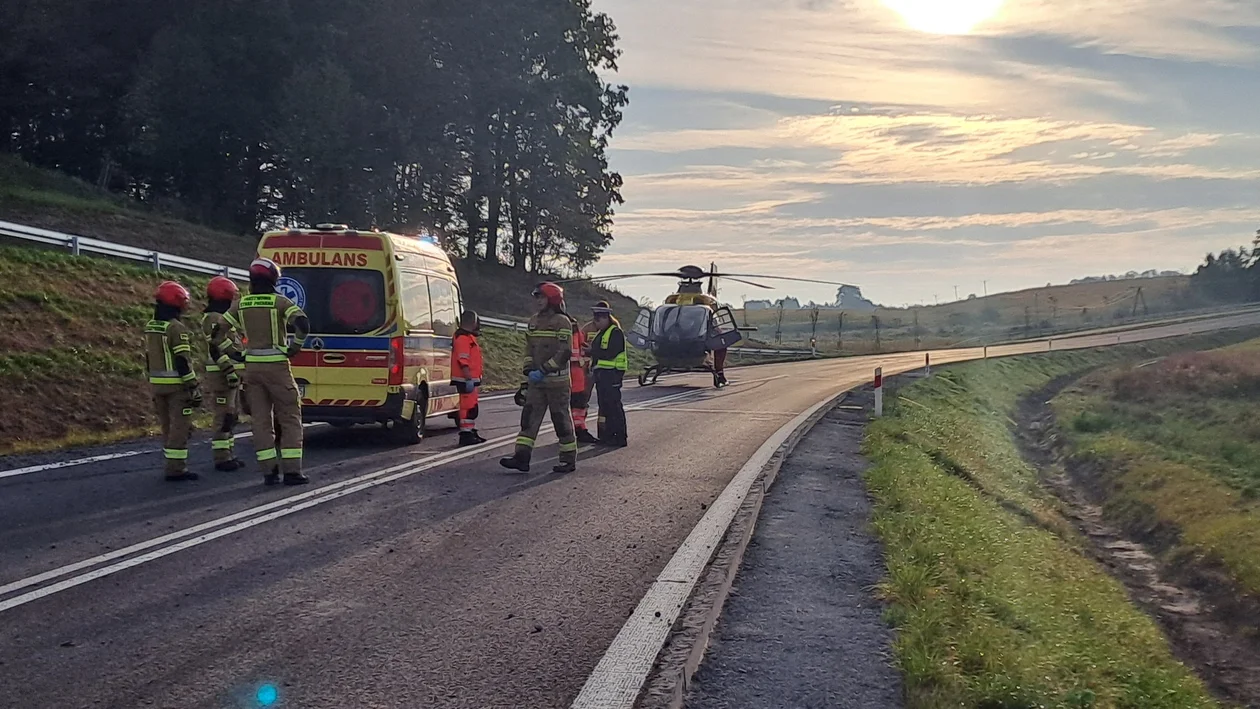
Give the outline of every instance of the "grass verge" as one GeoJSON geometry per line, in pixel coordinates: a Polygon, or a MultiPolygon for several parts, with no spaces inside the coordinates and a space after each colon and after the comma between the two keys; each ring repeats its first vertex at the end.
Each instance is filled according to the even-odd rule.
{"type": "Polygon", "coordinates": [[[1215,578],[1221,571],[1236,590],[1254,599],[1260,599],[1260,423],[1254,414],[1260,393],[1260,342],[1251,342],[1212,351],[1180,354],[1143,367],[1118,367],[1093,374],[1061,393],[1052,404],[1075,460],[1096,476],[1091,485],[1105,496],[1104,513],[1129,533],[1154,544],[1176,571],[1210,570],[1215,578]]]}
{"type": "Polygon", "coordinates": [[[899,632],[895,651],[906,682],[908,708],[969,707],[1016,709],[1040,707],[1072,708],[1179,709],[1217,706],[1196,676],[1173,658],[1157,625],[1129,602],[1122,585],[1082,553],[1083,544],[1053,497],[1039,486],[1037,472],[1022,460],[1011,434],[1011,415],[1020,397],[1062,376],[1121,361],[1146,359],[1178,350],[1236,342],[1253,333],[1232,333],[1100,350],[1042,355],[959,365],[898,392],[885,418],[871,424],[865,446],[872,463],[866,479],[875,503],[873,525],[886,547],[888,574],[880,589],[889,603],[889,619],[899,632]]]}

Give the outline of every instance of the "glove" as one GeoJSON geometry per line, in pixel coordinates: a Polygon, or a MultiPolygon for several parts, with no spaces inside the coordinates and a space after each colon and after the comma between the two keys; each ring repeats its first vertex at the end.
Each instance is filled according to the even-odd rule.
{"type": "Polygon", "coordinates": [[[189,390],[189,400],[191,408],[198,408],[202,406],[203,402],[203,396],[202,391],[199,385],[194,385],[189,390]]]}
{"type": "Polygon", "coordinates": [[[302,347],[295,343],[287,348],[285,352],[287,358],[291,359],[301,352],[302,347]]]}
{"type": "Polygon", "coordinates": [[[533,370],[528,373],[528,379],[531,384],[541,384],[545,378],[545,373],[541,370],[533,370]]]}
{"type": "Polygon", "coordinates": [[[241,380],[240,375],[234,370],[226,372],[225,378],[229,387],[239,387],[241,380]]]}

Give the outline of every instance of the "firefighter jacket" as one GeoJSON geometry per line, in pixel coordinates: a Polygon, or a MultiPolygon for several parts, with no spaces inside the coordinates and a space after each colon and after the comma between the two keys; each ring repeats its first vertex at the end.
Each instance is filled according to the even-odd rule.
{"type": "Polygon", "coordinates": [[[624,334],[619,326],[613,323],[601,332],[597,334],[591,346],[591,357],[594,362],[594,370],[614,370],[625,372],[628,368],[628,358],[624,334]]]}
{"type": "Polygon", "coordinates": [[[191,345],[189,332],[186,326],[177,319],[167,320],[155,320],[148,321],[145,330],[145,348],[147,369],[149,381],[156,391],[166,393],[194,388],[197,384],[197,378],[191,367],[191,345]]]}
{"type": "Polygon", "coordinates": [[[573,325],[568,316],[558,312],[548,311],[534,315],[530,320],[526,336],[526,353],[522,372],[527,373],[534,370],[540,370],[545,374],[546,382],[562,382],[567,385],[570,377],[569,362],[572,355],[573,325]]]}
{"type": "Polygon", "coordinates": [[[457,331],[453,339],[452,352],[453,356],[451,382],[457,382],[472,381],[479,384],[483,376],[483,355],[475,334],[461,329],[457,331]],[[465,366],[469,368],[470,377],[465,377],[462,370],[465,366]]]}
{"type": "Polygon", "coordinates": [[[306,314],[286,297],[276,294],[253,294],[242,297],[225,315],[226,320],[238,329],[246,340],[245,364],[287,362],[292,352],[287,341],[287,329],[291,327],[295,333],[293,348],[300,349],[308,334],[306,314]]]}
{"type": "Polygon", "coordinates": [[[244,352],[238,331],[227,318],[225,314],[211,311],[204,314],[202,322],[202,332],[208,344],[206,367],[208,373],[220,372],[227,374],[236,370],[238,363],[244,362],[244,352]]]}

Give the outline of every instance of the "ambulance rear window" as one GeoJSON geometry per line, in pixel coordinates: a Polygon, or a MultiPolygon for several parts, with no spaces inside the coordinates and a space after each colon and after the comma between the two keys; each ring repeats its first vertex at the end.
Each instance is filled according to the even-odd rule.
{"type": "Polygon", "coordinates": [[[382,327],[386,321],[385,290],[383,273],[372,270],[313,268],[284,268],[283,275],[301,283],[305,303],[299,303],[309,316],[312,334],[354,335],[372,332],[382,327]]]}

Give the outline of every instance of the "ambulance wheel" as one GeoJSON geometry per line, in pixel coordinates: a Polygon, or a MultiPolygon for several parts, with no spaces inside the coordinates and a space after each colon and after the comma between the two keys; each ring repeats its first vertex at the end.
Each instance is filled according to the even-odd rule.
{"type": "Polygon", "coordinates": [[[408,420],[399,419],[395,421],[391,433],[398,443],[404,445],[418,445],[423,441],[426,427],[425,414],[427,407],[427,403],[422,397],[417,403],[412,418],[408,420]]]}

